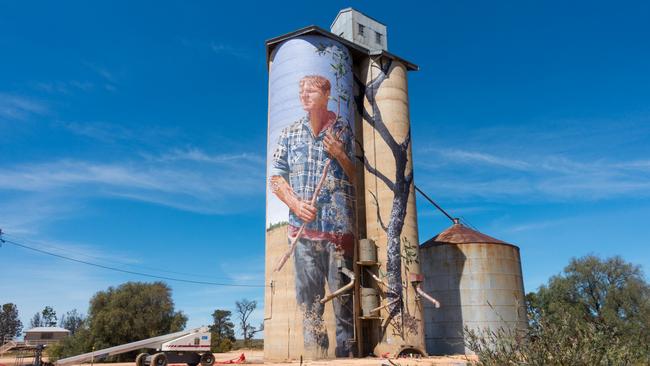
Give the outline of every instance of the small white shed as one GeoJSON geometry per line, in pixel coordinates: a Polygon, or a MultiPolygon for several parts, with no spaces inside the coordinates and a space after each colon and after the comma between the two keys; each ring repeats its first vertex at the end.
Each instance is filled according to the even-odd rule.
{"type": "Polygon", "coordinates": [[[66,329],[57,327],[36,327],[25,331],[25,335],[24,340],[26,344],[31,345],[46,345],[58,342],[70,335],[70,331],[66,329]]]}

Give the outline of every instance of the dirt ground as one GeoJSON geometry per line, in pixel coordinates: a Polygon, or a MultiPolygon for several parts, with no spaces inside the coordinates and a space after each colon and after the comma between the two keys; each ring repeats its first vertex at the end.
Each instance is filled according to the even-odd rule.
{"type": "MultiPolygon", "coordinates": [[[[418,359],[393,359],[391,364],[388,360],[379,358],[341,359],[332,360],[304,361],[302,365],[309,365],[313,366],[324,365],[329,365],[342,366],[346,365],[355,366],[379,366],[383,365],[392,366],[410,366],[414,365],[423,366],[433,365],[438,366],[463,366],[471,364],[465,356],[435,356],[418,359]]],[[[293,360],[289,362],[265,362],[263,358],[263,350],[238,350],[225,353],[215,354],[216,363],[239,358],[243,352],[246,358],[246,364],[253,365],[267,365],[271,366],[300,365],[300,360],[293,360]]],[[[15,357],[6,355],[0,358],[0,366],[20,366],[15,364],[15,357]]],[[[131,363],[106,363],[96,364],[99,366],[135,366],[131,363]]],[[[28,364],[32,362],[32,358],[25,358],[24,362],[28,364]]],[[[168,366],[181,366],[181,364],[171,364],[168,366]]],[[[88,363],[83,366],[91,365],[88,363]]]]}

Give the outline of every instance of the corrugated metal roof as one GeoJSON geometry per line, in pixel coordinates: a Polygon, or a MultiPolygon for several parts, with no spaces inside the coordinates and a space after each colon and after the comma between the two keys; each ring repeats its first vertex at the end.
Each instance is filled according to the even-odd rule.
{"type": "Polygon", "coordinates": [[[25,333],[36,332],[65,332],[69,333],[70,331],[66,329],[58,327],[36,327],[25,331],[25,333]]]}
{"type": "Polygon", "coordinates": [[[500,240],[471,229],[459,223],[454,225],[422,244],[421,246],[424,247],[446,244],[459,244],[482,243],[500,244],[513,245],[500,240]]]}

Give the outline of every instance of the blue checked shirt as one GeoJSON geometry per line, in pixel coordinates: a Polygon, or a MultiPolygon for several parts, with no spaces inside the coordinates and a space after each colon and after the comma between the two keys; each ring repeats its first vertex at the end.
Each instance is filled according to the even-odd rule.
{"type": "MultiPolygon", "coordinates": [[[[321,131],[317,137],[313,135],[309,117],[305,116],[287,127],[281,132],[276,150],[274,154],[269,176],[282,176],[290,185],[298,197],[306,201],[311,199],[327,161],[332,159],[328,173],[315,204],[317,211],[317,216],[315,220],[306,225],[306,229],[318,232],[340,234],[353,233],[354,215],[354,192],[353,187],[340,164],[326,152],[323,141],[328,130],[321,131]]],[[[354,163],[354,149],[351,131],[340,118],[332,125],[334,136],[341,131],[339,138],[342,142],[350,160],[354,163]]],[[[289,224],[298,228],[304,223],[290,210],[289,224]]]]}

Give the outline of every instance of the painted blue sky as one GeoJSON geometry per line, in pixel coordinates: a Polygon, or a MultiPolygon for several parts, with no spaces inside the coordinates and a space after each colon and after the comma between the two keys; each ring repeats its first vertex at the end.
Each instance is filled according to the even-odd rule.
{"type": "MultiPolygon", "coordinates": [[[[395,6],[387,2],[259,2],[22,2],[0,3],[0,226],[11,240],[78,259],[129,270],[194,280],[263,285],[267,81],[264,40],[313,24],[328,28],[340,8],[352,6],[387,24],[389,50],[419,65],[422,69],[409,75],[415,183],[456,216],[462,217],[483,232],[521,247],[526,291],[532,291],[567,264],[571,257],[593,253],[605,256],[617,255],[650,269],[650,42],[650,5],[646,2],[484,2],[454,1],[422,2],[418,7],[395,6]]],[[[25,326],[33,314],[49,304],[60,314],[75,308],[85,313],[92,294],[127,281],[149,279],[69,262],[5,244],[0,249],[0,303],[16,302],[25,326]]],[[[215,308],[233,309],[235,300],[245,297],[263,302],[262,288],[203,286],[169,281],[177,308],[189,315],[189,327],[207,324],[215,308]]],[[[426,240],[449,226],[448,220],[418,196],[420,241],[426,240]]],[[[253,323],[264,318],[261,305],[253,323]]]]}

